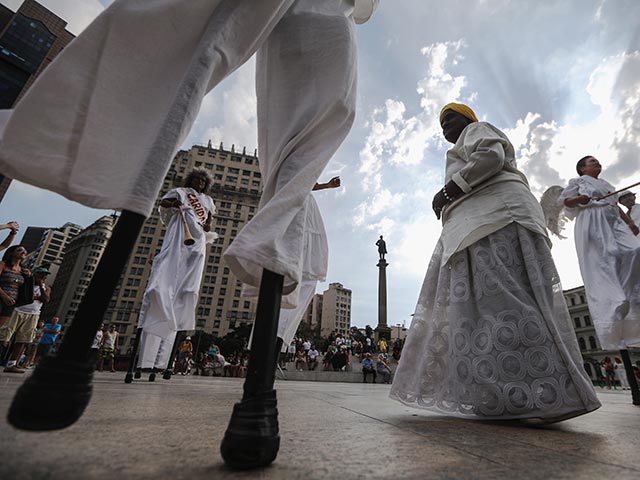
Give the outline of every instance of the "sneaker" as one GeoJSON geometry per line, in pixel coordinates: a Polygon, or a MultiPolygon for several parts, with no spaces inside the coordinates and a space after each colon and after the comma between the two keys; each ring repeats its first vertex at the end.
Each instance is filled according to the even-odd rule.
{"type": "Polygon", "coordinates": [[[25,370],[21,368],[14,365],[13,366],[7,367],[5,367],[3,371],[6,373],[25,373],[25,370]]]}

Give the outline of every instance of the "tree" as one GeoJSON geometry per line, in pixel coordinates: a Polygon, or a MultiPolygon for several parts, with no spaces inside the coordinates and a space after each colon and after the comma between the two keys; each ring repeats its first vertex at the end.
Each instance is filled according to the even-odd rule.
{"type": "Polygon", "coordinates": [[[219,346],[223,356],[227,357],[239,352],[244,351],[247,347],[252,328],[252,324],[246,323],[241,323],[241,324],[221,338],[220,337],[218,346],[219,346]]]}

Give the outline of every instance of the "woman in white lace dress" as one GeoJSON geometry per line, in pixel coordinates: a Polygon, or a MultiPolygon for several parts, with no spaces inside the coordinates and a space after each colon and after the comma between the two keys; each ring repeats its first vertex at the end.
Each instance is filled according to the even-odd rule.
{"type": "Polygon", "coordinates": [[[434,196],[433,207],[437,217],[443,219],[443,229],[430,263],[390,395],[407,405],[464,417],[490,419],[526,419],[545,422],[559,421],[596,410],[600,405],[592,385],[582,367],[582,360],[550,250],[540,206],[530,192],[526,178],[516,167],[514,148],[504,134],[489,123],[479,122],[470,107],[451,103],[443,108],[440,118],[445,138],[455,145],[447,153],[445,187],[434,196]]]}

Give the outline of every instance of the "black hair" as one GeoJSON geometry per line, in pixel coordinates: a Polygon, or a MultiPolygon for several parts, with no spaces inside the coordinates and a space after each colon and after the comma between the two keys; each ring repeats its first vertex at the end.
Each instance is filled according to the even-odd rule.
{"type": "Polygon", "coordinates": [[[15,246],[8,247],[4,254],[2,258],[2,261],[6,263],[10,258],[15,251],[19,248],[24,248],[26,251],[26,248],[22,245],[13,245],[15,246]]]}
{"type": "Polygon", "coordinates": [[[585,175],[584,174],[584,173],[580,170],[586,166],[586,161],[591,158],[595,158],[593,156],[589,155],[587,155],[579,160],[576,165],[576,170],[579,176],[585,175]]]}
{"type": "Polygon", "coordinates": [[[194,169],[185,177],[184,186],[189,188],[192,182],[196,178],[201,178],[205,180],[205,187],[203,190],[204,193],[208,192],[212,184],[212,180],[209,174],[204,170],[198,169],[194,169]]]}

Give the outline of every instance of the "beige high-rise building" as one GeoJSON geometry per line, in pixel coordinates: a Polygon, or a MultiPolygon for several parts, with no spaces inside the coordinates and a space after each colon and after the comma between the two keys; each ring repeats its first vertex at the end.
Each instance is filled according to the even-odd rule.
{"type": "MultiPolygon", "coordinates": [[[[174,187],[183,185],[185,176],[194,168],[207,170],[213,179],[211,194],[217,208],[214,218],[215,231],[219,234],[219,238],[209,246],[196,314],[196,329],[218,336],[223,336],[239,324],[254,322],[256,302],[242,297],[241,285],[223,261],[222,254],[240,230],[254,215],[257,209],[262,189],[261,176],[256,152],[249,154],[244,149],[240,153],[232,146],[230,150],[225,150],[222,144],[217,148],[213,148],[210,141],[206,147],[197,145],[186,151],[180,151],[176,154],[156,202],[157,207],[161,197],[174,187]]],[[[150,262],[160,250],[165,232],[156,208],[145,222],[105,316],[105,323],[115,322],[120,333],[120,352],[125,353],[134,339],[139,311],[151,266],[150,262]]]]}
{"type": "Polygon", "coordinates": [[[328,289],[323,292],[322,304],[321,327],[320,332],[321,336],[329,336],[332,332],[345,334],[349,333],[351,317],[351,305],[352,291],[346,288],[340,283],[330,283],[328,289]]]}
{"type": "Polygon", "coordinates": [[[24,263],[26,267],[30,269],[42,265],[48,265],[51,273],[48,280],[52,282],[55,280],[58,270],[63,261],[66,246],[74,237],[80,233],[82,227],[76,224],[68,222],[59,228],[48,229],[43,233],[38,245],[34,251],[28,253],[27,257],[24,263]]]}
{"type": "Polygon", "coordinates": [[[116,216],[103,216],[81,232],[68,242],[64,256],[54,283],[48,282],[52,286],[51,299],[49,303],[44,305],[42,313],[44,319],[49,319],[54,316],[58,316],[63,327],[69,325],[74,318],[81,300],[84,295],[95,272],[97,266],[103,254],[116,222],[116,216]]]}

